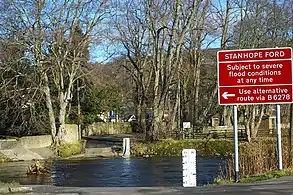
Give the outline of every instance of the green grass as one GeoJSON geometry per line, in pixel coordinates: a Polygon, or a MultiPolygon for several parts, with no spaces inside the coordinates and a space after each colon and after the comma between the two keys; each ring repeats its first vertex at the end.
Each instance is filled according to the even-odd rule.
{"type": "Polygon", "coordinates": [[[279,170],[265,173],[248,177],[244,177],[240,179],[240,182],[243,183],[247,183],[259,181],[275,178],[277,178],[285,176],[293,175],[293,170],[291,169],[286,169],[282,170],[279,170]]]}
{"type": "Polygon", "coordinates": [[[0,163],[8,162],[12,160],[8,158],[4,155],[0,153],[0,163]]]}
{"type": "Polygon", "coordinates": [[[233,144],[233,140],[225,139],[192,139],[180,140],[167,139],[159,141],[150,143],[132,143],[131,151],[132,155],[137,156],[181,156],[183,149],[196,149],[200,155],[211,156],[227,156],[233,154],[233,150],[234,146],[233,144]]]}
{"type": "Polygon", "coordinates": [[[79,154],[83,152],[83,141],[75,143],[70,143],[70,144],[68,143],[60,145],[58,149],[58,156],[61,157],[69,157],[74,155],[79,154]]]}
{"type": "MultiPolygon", "coordinates": [[[[239,179],[239,183],[251,183],[259,181],[267,180],[269,179],[278,178],[280,177],[293,175],[293,169],[283,169],[285,170],[280,170],[272,171],[260,174],[244,177],[243,177],[239,179]]],[[[234,183],[234,181],[229,179],[223,179],[219,177],[214,180],[214,184],[220,185],[221,184],[230,184],[234,183]]]]}
{"type": "Polygon", "coordinates": [[[14,136],[0,135],[0,140],[11,139],[18,139],[19,137],[14,136]]]}

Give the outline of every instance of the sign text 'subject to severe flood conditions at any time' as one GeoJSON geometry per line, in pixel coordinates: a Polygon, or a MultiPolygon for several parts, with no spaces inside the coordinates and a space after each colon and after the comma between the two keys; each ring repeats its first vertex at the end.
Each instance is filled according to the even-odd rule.
{"type": "Polygon", "coordinates": [[[222,105],[272,104],[285,103],[290,103],[293,101],[292,94],[293,90],[292,89],[292,48],[284,48],[259,49],[231,50],[218,51],[218,88],[219,104],[222,105]]]}

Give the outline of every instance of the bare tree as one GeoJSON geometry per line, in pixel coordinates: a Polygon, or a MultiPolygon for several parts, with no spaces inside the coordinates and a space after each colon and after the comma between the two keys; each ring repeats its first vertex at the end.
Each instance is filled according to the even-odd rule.
{"type": "Polygon", "coordinates": [[[176,101],[176,97],[180,93],[176,86],[178,86],[178,74],[182,61],[182,57],[186,34],[194,21],[196,14],[198,4],[202,1],[176,1],[165,0],[161,1],[133,1],[120,3],[124,6],[126,15],[120,23],[116,25],[119,33],[119,38],[126,50],[127,56],[131,65],[127,67],[132,75],[137,87],[139,95],[141,101],[146,103],[140,102],[140,106],[145,105],[146,110],[153,114],[150,123],[150,127],[147,133],[151,139],[157,139],[167,136],[168,132],[171,132],[175,122],[179,100],[176,101]]]}
{"type": "Polygon", "coordinates": [[[62,138],[64,130],[66,111],[68,104],[72,97],[72,90],[73,84],[78,78],[83,76],[82,67],[87,59],[85,59],[84,52],[91,42],[96,39],[103,28],[101,24],[109,10],[108,9],[109,4],[106,0],[96,1],[87,0],[61,1],[29,0],[23,1],[6,1],[6,5],[11,11],[10,15],[4,17],[5,22],[5,26],[1,27],[4,31],[14,32],[19,29],[15,29],[15,23],[12,18],[16,19],[20,29],[18,43],[27,49],[25,55],[30,62],[30,66],[34,68],[35,74],[38,78],[39,91],[44,94],[50,125],[50,130],[54,143],[58,145],[62,138]],[[79,27],[83,32],[83,36],[79,38],[78,45],[76,42],[76,37],[73,32],[79,27]]]}
{"type": "Polygon", "coordinates": [[[137,116],[138,128],[140,132],[144,132],[147,139],[150,137],[149,128],[146,123],[145,116],[148,112],[150,105],[148,105],[147,99],[152,96],[149,90],[151,84],[153,72],[151,68],[151,62],[149,58],[151,50],[149,39],[150,33],[147,27],[146,19],[145,21],[146,13],[146,8],[142,1],[131,1],[120,2],[116,2],[118,10],[115,16],[114,21],[114,25],[119,35],[113,38],[119,42],[122,45],[126,51],[123,56],[126,58],[121,65],[125,68],[130,75],[134,83],[135,92],[133,94],[136,107],[135,115],[137,116]]]}
{"type": "MultiPolygon", "coordinates": [[[[182,62],[183,48],[187,31],[190,29],[191,24],[194,20],[197,10],[197,6],[200,1],[164,1],[155,3],[152,1],[148,1],[147,4],[149,9],[147,13],[148,27],[151,33],[153,46],[152,55],[153,59],[154,81],[153,90],[154,88],[153,117],[153,138],[157,139],[166,132],[166,126],[171,131],[173,125],[172,122],[166,125],[163,121],[169,121],[171,120],[166,118],[166,113],[170,118],[170,113],[177,111],[173,110],[168,112],[169,91],[173,80],[179,77],[174,72],[174,70],[180,71],[180,66],[182,62]]],[[[178,100],[173,107],[175,109],[178,105],[178,100]]],[[[180,93],[179,88],[176,93],[180,93]]]]}

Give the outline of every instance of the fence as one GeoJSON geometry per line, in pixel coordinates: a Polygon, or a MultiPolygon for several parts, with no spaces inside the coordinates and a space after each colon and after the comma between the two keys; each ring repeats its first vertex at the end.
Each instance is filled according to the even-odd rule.
{"type": "MultiPolygon", "coordinates": [[[[207,130],[201,130],[197,128],[193,128],[189,129],[182,129],[175,131],[172,137],[175,139],[198,139],[202,138],[202,139],[206,138],[221,139],[233,139],[234,135],[233,133],[233,129],[224,129],[224,130],[217,128],[210,128],[207,130]]],[[[238,136],[240,140],[242,139],[246,139],[246,132],[244,128],[239,128],[238,131],[238,136]]]]}
{"type": "MultiPolygon", "coordinates": [[[[219,139],[223,138],[228,139],[233,139],[234,137],[234,133],[232,127],[225,128],[220,126],[216,128],[214,127],[209,127],[205,129],[192,128],[188,129],[181,129],[176,131],[172,134],[172,138],[175,139],[198,139],[203,138],[201,139],[208,138],[219,139]]],[[[257,135],[258,138],[269,137],[276,137],[277,133],[275,128],[271,129],[259,129],[257,135]]],[[[239,140],[245,140],[247,136],[246,131],[244,126],[240,126],[238,129],[238,136],[239,140]]],[[[282,136],[285,137],[289,135],[289,127],[288,129],[285,125],[282,129],[282,136]]]]}

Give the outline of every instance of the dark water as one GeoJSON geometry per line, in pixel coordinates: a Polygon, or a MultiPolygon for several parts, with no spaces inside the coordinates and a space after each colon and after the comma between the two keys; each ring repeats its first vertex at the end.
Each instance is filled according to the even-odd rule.
{"type": "MultiPolygon", "coordinates": [[[[167,158],[137,158],[125,159],[121,158],[86,160],[78,160],[56,161],[52,162],[52,171],[51,175],[45,176],[27,176],[26,172],[29,162],[17,162],[0,164],[0,180],[13,181],[17,181],[22,184],[52,184],[58,186],[103,187],[139,187],[162,186],[182,186],[182,172],[181,157],[169,157],[167,158]]],[[[222,159],[218,158],[198,157],[197,162],[197,179],[198,185],[210,184],[218,174],[223,163],[222,159]]]]}

